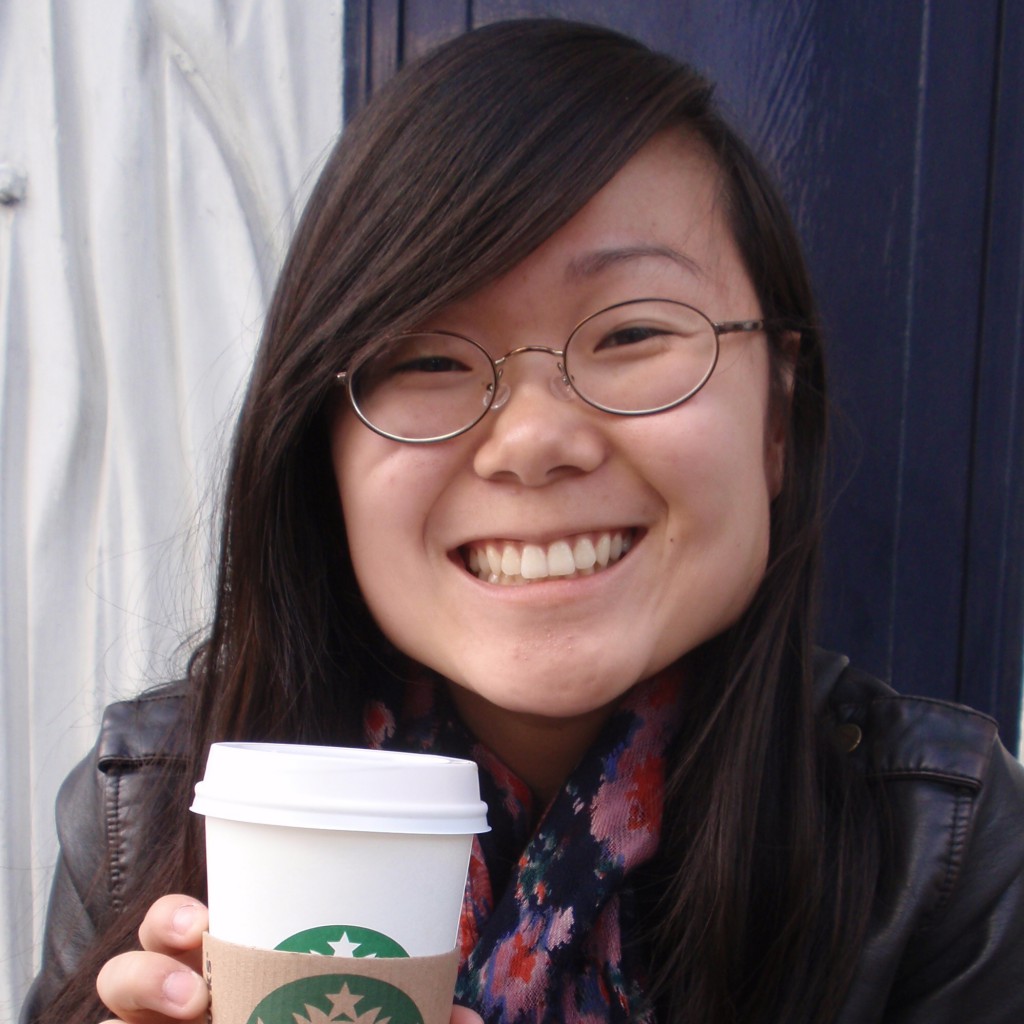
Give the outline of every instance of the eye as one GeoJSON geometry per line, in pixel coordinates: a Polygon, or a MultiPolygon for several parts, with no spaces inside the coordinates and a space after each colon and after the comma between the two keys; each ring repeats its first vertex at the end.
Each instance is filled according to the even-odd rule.
{"type": "Polygon", "coordinates": [[[595,334],[591,340],[586,340],[586,334],[582,335],[577,354],[581,356],[585,353],[592,359],[601,357],[618,361],[652,358],[677,347],[681,338],[680,331],[670,324],[648,323],[633,323],[595,334]]]}
{"type": "Polygon", "coordinates": [[[635,345],[668,332],[663,328],[651,326],[628,326],[616,330],[602,337],[594,347],[594,351],[635,345]]]}
{"type": "Polygon", "coordinates": [[[462,361],[446,355],[421,355],[411,358],[404,359],[388,367],[388,376],[394,376],[419,373],[428,374],[438,374],[454,372],[471,372],[472,368],[462,361]]]}
{"type": "Polygon", "coordinates": [[[395,345],[360,367],[357,389],[363,402],[372,394],[379,401],[383,393],[393,393],[407,397],[418,393],[426,395],[445,390],[451,391],[477,387],[481,382],[485,383],[493,376],[486,352],[467,339],[438,333],[401,336],[395,345]]]}

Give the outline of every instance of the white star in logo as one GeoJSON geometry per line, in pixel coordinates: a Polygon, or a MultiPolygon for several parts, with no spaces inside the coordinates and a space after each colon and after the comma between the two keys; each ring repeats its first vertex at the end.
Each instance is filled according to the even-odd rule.
{"type": "MultiPolygon", "coordinates": [[[[352,957],[356,956],[356,950],[360,947],[361,943],[351,941],[348,937],[346,932],[342,932],[338,940],[327,943],[334,951],[333,955],[340,957],[352,957]]],[[[365,958],[375,958],[377,954],[371,954],[365,958]]]]}

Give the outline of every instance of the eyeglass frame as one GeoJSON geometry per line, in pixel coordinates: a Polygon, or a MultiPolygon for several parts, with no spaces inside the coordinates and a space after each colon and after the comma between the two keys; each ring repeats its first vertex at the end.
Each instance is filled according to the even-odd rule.
{"type": "Polygon", "coordinates": [[[508,399],[508,393],[499,401],[499,387],[504,365],[512,356],[529,352],[546,353],[560,360],[557,365],[563,384],[577,397],[589,406],[612,415],[632,417],[656,415],[678,407],[700,392],[713,374],[719,360],[721,336],[726,334],[767,332],[794,329],[784,320],[767,318],[720,321],[714,321],[698,308],[682,301],[657,297],[642,297],[622,301],[603,308],[583,318],[571,329],[561,351],[542,345],[525,345],[513,349],[496,359],[478,342],[459,333],[442,329],[400,332],[391,336],[391,340],[427,335],[447,336],[467,342],[481,351],[492,368],[493,382],[490,386],[491,399],[473,421],[457,430],[430,438],[410,438],[388,432],[373,424],[361,410],[354,397],[350,381],[351,375],[359,370],[362,364],[357,365],[353,371],[343,370],[335,374],[336,383],[344,386],[351,406],[358,419],[373,432],[387,439],[406,444],[434,444],[453,439],[473,429],[493,409],[501,409],[508,399]],[[586,397],[574,385],[565,366],[566,354],[572,340],[584,325],[596,318],[621,307],[646,302],[658,302],[685,307],[702,318],[712,329],[715,340],[715,352],[708,369],[698,384],[676,400],[653,409],[637,410],[619,410],[604,406],[586,397]]]}

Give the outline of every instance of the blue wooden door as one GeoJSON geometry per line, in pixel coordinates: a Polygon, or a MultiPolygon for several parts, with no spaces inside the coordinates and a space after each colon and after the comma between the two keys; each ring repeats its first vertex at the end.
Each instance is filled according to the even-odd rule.
{"type": "Polygon", "coordinates": [[[803,233],[826,321],[835,404],[834,459],[827,533],[822,640],[907,691],[960,700],[997,715],[1009,745],[1018,742],[1024,624],[1024,183],[1024,0],[863,0],[855,5],[753,0],[669,0],[638,4],[602,0],[348,0],[345,99],[351,111],[405,59],[470,27],[510,17],[550,14],[607,24],[694,63],[719,83],[719,97],[738,125],[775,168],[803,233]]]}

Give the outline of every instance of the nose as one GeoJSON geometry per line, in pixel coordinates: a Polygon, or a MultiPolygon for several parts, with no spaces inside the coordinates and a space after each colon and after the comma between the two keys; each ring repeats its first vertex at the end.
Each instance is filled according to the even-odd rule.
{"type": "Polygon", "coordinates": [[[561,354],[549,348],[532,346],[511,352],[497,363],[502,375],[491,411],[477,427],[482,439],[474,454],[474,471],[485,479],[514,481],[529,486],[542,486],[564,477],[595,471],[607,458],[607,443],[599,418],[601,414],[578,399],[565,382],[560,362],[556,374],[552,376],[553,367],[537,355],[560,358],[561,354]],[[513,366],[504,365],[511,355],[523,355],[513,366]]]}

